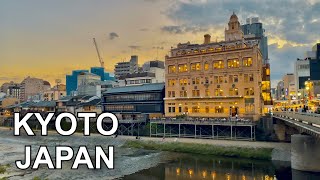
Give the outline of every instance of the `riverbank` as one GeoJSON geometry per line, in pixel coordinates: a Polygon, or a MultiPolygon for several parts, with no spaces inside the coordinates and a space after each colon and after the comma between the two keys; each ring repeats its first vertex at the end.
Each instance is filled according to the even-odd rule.
{"type": "Polygon", "coordinates": [[[151,150],[155,150],[175,152],[208,155],[221,156],[228,157],[245,158],[263,160],[272,160],[272,148],[256,148],[234,147],[229,147],[227,148],[222,146],[218,146],[207,144],[184,143],[178,142],[166,142],[144,141],[137,141],[129,140],[125,142],[123,147],[128,148],[134,148],[151,150]]]}

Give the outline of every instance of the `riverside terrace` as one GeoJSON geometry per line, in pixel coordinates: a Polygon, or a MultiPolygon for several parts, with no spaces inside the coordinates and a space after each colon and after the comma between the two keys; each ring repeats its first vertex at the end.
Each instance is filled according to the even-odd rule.
{"type": "Polygon", "coordinates": [[[220,139],[242,140],[246,140],[255,141],[255,122],[247,119],[228,118],[162,118],[160,119],[150,119],[150,137],[154,136],[157,137],[180,137],[197,138],[220,139]]]}

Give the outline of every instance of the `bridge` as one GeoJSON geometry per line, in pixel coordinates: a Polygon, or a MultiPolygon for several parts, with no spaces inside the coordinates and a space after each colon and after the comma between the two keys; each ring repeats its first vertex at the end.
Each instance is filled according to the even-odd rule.
{"type": "Polygon", "coordinates": [[[308,113],[284,112],[274,112],[273,116],[273,120],[277,122],[274,125],[275,132],[280,140],[284,140],[287,134],[291,135],[291,164],[293,169],[305,171],[320,172],[320,115],[316,114],[308,113]]]}

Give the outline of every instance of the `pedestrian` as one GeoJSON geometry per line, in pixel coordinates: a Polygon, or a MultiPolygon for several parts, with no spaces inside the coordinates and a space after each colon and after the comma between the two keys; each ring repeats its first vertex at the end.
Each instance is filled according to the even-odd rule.
{"type": "Polygon", "coordinates": [[[236,117],[236,121],[238,121],[238,114],[236,114],[235,117],[236,117]]]}

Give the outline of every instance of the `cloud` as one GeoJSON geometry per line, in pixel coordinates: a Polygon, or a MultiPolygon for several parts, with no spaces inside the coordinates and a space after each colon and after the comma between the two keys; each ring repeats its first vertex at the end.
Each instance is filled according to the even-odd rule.
{"type": "Polygon", "coordinates": [[[206,32],[210,29],[208,28],[207,28],[196,26],[189,26],[185,25],[177,26],[174,25],[170,26],[165,26],[161,27],[161,31],[166,32],[172,34],[180,34],[191,33],[206,32]]]}
{"type": "Polygon", "coordinates": [[[227,25],[230,16],[234,10],[241,24],[245,24],[245,19],[249,17],[258,17],[263,24],[265,32],[269,39],[269,53],[272,75],[272,80],[281,79],[284,74],[294,71],[293,67],[296,59],[304,56],[304,52],[310,50],[314,43],[320,42],[320,36],[318,32],[320,28],[320,19],[319,15],[320,9],[320,2],[311,0],[301,1],[291,0],[293,1],[273,1],[261,0],[257,1],[253,0],[243,0],[238,1],[228,0],[223,1],[213,0],[204,0],[200,1],[188,0],[180,0],[175,2],[164,12],[171,21],[175,22],[175,26],[165,26],[160,30],[173,34],[182,34],[189,31],[185,27],[200,27],[203,29],[211,29],[215,31],[222,31],[227,25]]]}
{"type": "Polygon", "coordinates": [[[128,46],[130,49],[135,50],[140,50],[141,48],[141,46],[135,45],[132,45],[128,46]]]}
{"type": "Polygon", "coordinates": [[[119,35],[117,33],[113,32],[109,33],[109,38],[110,40],[114,40],[115,38],[119,38],[119,35]]]}

